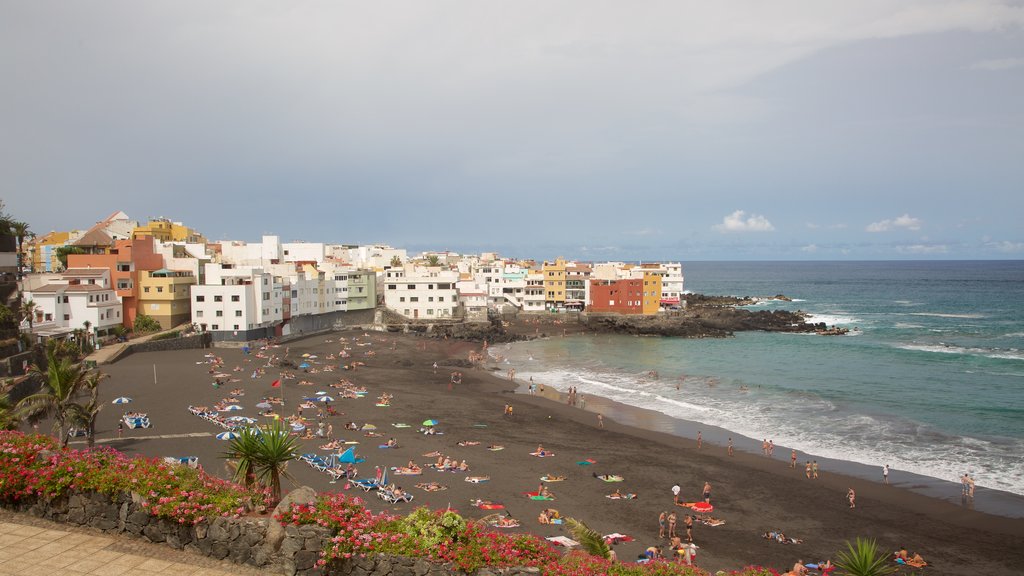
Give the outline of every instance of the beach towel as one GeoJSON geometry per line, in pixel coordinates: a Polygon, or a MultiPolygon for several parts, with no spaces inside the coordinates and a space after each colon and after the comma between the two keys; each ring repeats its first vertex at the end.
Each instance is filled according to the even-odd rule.
{"type": "Polygon", "coordinates": [[[597,476],[594,476],[604,481],[609,483],[616,482],[623,482],[623,476],[613,475],[601,475],[597,476]]]}
{"type": "Polygon", "coordinates": [[[531,452],[530,455],[541,458],[549,457],[553,457],[555,454],[552,452],[545,451],[543,452],[531,452]]]}
{"type": "Polygon", "coordinates": [[[616,544],[624,542],[631,542],[635,539],[630,536],[623,534],[617,533],[614,533],[603,536],[603,539],[607,542],[615,543],[616,544]]]}
{"type": "Polygon", "coordinates": [[[558,545],[563,546],[569,548],[574,547],[579,545],[579,542],[576,541],[564,536],[556,536],[552,537],[547,537],[546,540],[550,541],[558,545]]]}
{"type": "Polygon", "coordinates": [[[380,403],[376,403],[375,406],[380,407],[389,407],[389,404],[380,403]]]}
{"type": "Polygon", "coordinates": [[[487,424],[483,423],[474,423],[472,426],[472,427],[477,428],[487,428],[488,426],[487,424]]]}
{"type": "Polygon", "coordinates": [[[480,509],[489,510],[498,510],[506,508],[503,504],[496,502],[486,501],[482,500],[472,501],[471,504],[480,509]]]}
{"type": "Polygon", "coordinates": [[[554,500],[554,496],[542,496],[535,492],[528,492],[524,493],[528,498],[532,500],[545,501],[550,501],[554,500]]]}
{"type": "Polygon", "coordinates": [[[487,450],[492,451],[499,451],[504,449],[504,446],[489,446],[487,449],[487,450]]]}
{"type": "Polygon", "coordinates": [[[620,499],[627,500],[637,499],[635,494],[628,493],[624,494],[617,495],[613,494],[607,495],[604,497],[611,499],[616,500],[620,499]]]}
{"type": "Polygon", "coordinates": [[[393,423],[392,426],[396,428],[409,428],[412,426],[411,425],[404,423],[393,423]]]}
{"type": "Polygon", "coordinates": [[[482,483],[487,482],[490,480],[489,476],[467,476],[464,480],[465,482],[474,483],[482,483]]]}
{"type": "Polygon", "coordinates": [[[590,459],[584,459],[586,460],[579,461],[578,460],[577,465],[583,466],[587,466],[596,463],[596,460],[590,459]]]}
{"type": "Polygon", "coordinates": [[[540,479],[541,481],[550,483],[553,482],[558,482],[566,480],[564,476],[542,476],[540,479]]]}

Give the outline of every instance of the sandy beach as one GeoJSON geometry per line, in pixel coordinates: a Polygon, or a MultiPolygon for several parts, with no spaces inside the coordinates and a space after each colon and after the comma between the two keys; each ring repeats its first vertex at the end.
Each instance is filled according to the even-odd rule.
{"type": "MultiPolygon", "coordinates": [[[[454,508],[471,519],[503,511],[522,522],[519,529],[545,537],[569,534],[562,526],[539,524],[538,515],[545,507],[582,520],[603,534],[621,533],[634,539],[614,546],[620,559],[633,560],[648,546],[668,543],[658,539],[658,513],[676,510],[684,537],[683,517],[690,509],[673,506],[672,485],[680,485],[682,501],[698,501],[705,482],[712,484],[712,516],[725,522],[715,527],[696,523],[692,535],[699,548],[696,564],[711,571],[760,564],[786,570],[798,559],[810,562],[834,557],[845,541],[860,536],[877,538],[882,549],[895,550],[902,545],[932,561],[935,574],[1019,574],[1024,563],[1024,519],[995,516],[869,479],[823,473],[818,480],[806,480],[802,467],[790,469],[788,452],[776,451],[774,459],[740,450],[729,458],[724,445],[706,441],[698,451],[695,440],[625,425],[606,415],[600,429],[595,410],[612,414],[627,409],[588,398],[586,410],[568,406],[556,391],[530,396],[523,381],[508,381],[504,366],[466,367],[470,353],[481,353],[481,344],[353,330],[310,338],[246,354],[235,348],[136,354],[101,369],[111,377],[102,386],[106,404],[96,429],[101,442],[128,453],[172,457],[196,456],[207,471],[225,477],[228,473],[220,454],[227,445],[213,436],[224,430],[190,413],[188,406],[212,406],[238,388],[245,394],[235,396],[244,410],[224,414],[262,418],[256,405],[266,396],[284,396],[283,414],[293,414],[303,398],[338,391],[330,386],[343,378],[368,390],[365,398],[337,399],[332,404],[341,414],[324,418],[338,440],[349,442],[366,461],[357,465],[363,477],[374,475],[374,469],[435,462],[434,451],[467,463],[470,472],[441,472],[426,467],[420,476],[390,476],[416,499],[410,504],[386,505],[369,492],[365,501],[371,508],[403,514],[420,505],[454,508]],[[285,356],[296,363],[309,362],[307,370],[293,369],[281,388],[270,387],[283,371],[274,366],[252,376],[269,358],[285,356]],[[149,414],[153,428],[124,430],[118,439],[117,422],[125,409],[149,414]],[[554,501],[532,501],[524,493],[536,491],[545,475],[566,477],[563,481],[547,483],[554,501]],[[222,357],[226,384],[214,388],[209,354],[222,357]],[[761,538],[763,533],[777,528],[804,543],[784,545],[761,538]],[[469,504],[474,498],[502,503],[503,510],[481,510],[469,504]],[[345,422],[375,425],[378,436],[345,429],[345,422]],[[425,419],[436,419],[438,434],[426,435],[417,431],[425,419]],[[437,482],[446,489],[427,493],[415,484],[437,482]],[[856,509],[850,509],[845,496],[850,486],[857,491],[856,509]],[[394,396],[389,407],[374,406],[383,391],[394,396]],[[607,499],[615,490],[638,495],[635,499],[607,499]],[[604,482],[594,475],[619,475],[622,482],[604,482]],[[133,398],[128,405],[110,405],[119,395],[133,398]],[[486,483],[465,482],[466,476],[487,476],[486,483]],[[397,448],[378,448],[391,437],[398,441],[397,448]],[[552,457],[531,456],[541,444],[552,457]],[[451,372],[462,372],[461,383],[451,385],[451,372]],[[354,362],[365,363],[352,371],[341,366],[354,362]],[[503,413],[507,403],[514,407],[511,418],[503,413]]],[[[329,476],[297,461],[288,468],[298,484],[324,491],[344,491],[344,480],[331,485],[329,476]]],[[[573,326],[513,326],[515,331],[572,335],[573,326]]],[[[302,440],[303,451],[326,455],[325,439],[302,440]]],[[[632,408],[631,423],[656,417],[632,408]]],[[[317,409],[306,409],[303,414],[315,431],[317,409]]]]}

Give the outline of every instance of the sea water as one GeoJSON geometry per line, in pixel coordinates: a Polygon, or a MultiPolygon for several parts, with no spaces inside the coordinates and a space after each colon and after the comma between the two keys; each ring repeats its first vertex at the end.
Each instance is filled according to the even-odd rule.
{"type": "Polygon", "coordinates": [[[954,483],[967,471],[980,486],[1024,495],[1024,261],[944,261],[938,262],[684,262],[686,290],[706,294],[744,296],[786,295],[793,301],[764,300],[750,308],[800,310],[810,314],[810,320],[852,329],[844,336],[746,332],[727,338],[690,339],[607,335],[556,337],[498,347],[522,382],[530,377],[562,391],[574,385],[583,396],[594,395],[661,412],[672,417],[720,427],[759,440],[766,438],[813,456],[903,470],[954,483]]]}

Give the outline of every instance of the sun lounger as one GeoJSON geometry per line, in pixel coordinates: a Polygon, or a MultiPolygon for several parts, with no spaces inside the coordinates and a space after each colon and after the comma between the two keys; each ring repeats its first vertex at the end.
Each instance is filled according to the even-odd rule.
{"type": "Polygon", "coordinates": [[[553,457],[555,454],[552,452],[545,451],[541,452],[531,452],[530,455],[541,458],[549,457],[553,457]]]}
{"type": "Polygon", "coordinates": [[[570,548],[574,547],[579,545],[579,542],[576,541],[564,536],[555,536],[553,537],[547,537],[546,540],[550,541],[558,545],[570,548]]]}
{"type": "Polygon", "coordinates": [[[481,483],[488,482],[491,478],[488,476],[468,476],[464,478],[464,482],[473,483],[481,483]]]}
{"type": "Polygon", "coordinates": [[[545,475],[540,478],[541,481],[549,483],[556,482],[560,482],[565,480],[567,478],[564,476],[549,476],[545,475]]]}

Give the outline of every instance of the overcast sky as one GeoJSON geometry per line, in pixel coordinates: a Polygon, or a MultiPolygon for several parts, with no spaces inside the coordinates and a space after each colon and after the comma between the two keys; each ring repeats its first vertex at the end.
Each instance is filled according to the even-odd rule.
{"type": "Polygon", "coordinates": [[[10,213],[38,232],[87,227],[118,209],[139,220],[161,215],[188,224],[214,239],[256,240],[267,232],[288,241],[383,242],[411,250],[499,251],[505,255],[536,258],[718,260],[1024,258],[1024,3],[1008,1],[772,1],[417,1],[413,2],[101,1],[0,0],[0,193],[10,213]]]}

